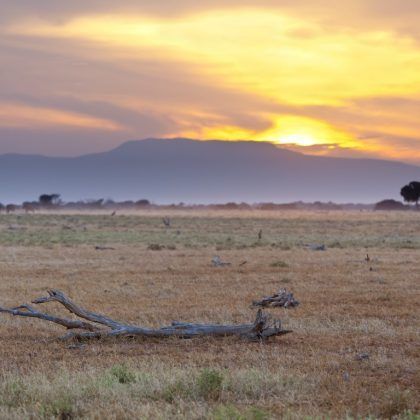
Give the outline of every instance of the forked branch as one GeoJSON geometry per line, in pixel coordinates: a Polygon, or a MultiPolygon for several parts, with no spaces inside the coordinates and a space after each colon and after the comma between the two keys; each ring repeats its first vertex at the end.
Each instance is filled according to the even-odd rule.
{"type": "Polygon", "coordinates": [[[70,312],[83,320],[76,320],[58,317],[38,311],[28,304],[9,309],[0,307],[0,312],[6,313],[16,316],[30,317],[37,318],[55,323],[72,330],[79,330],[81,331],[67,333],[63,338],[68,339],[72,338],[81,339],[108,337],[133,336],[160,338],[170,337],[189,338],[204,336],[212,336],[216,337],[227,336],[238,336],[253,340],[263,340],[273,336],[283,335],[292,331],[282,329],[280,320],[271,320],[268,314],[258,310],[255,321],[249,324],[227,325],[174,322],[169,326],[156,329],[130,325],[119,322],[107,317],[85,309],[76,304],[62,292],[58,290],[48,290],[48,296],[35,299],[32,303],[39,304],[51,302],[58,302],[70,312]]]}
{"type": "Polygon", "coordinates": [[[270,296],[264,297],[261,300],[252,302],[252,306],[267,307],[273,307],[271,308],[277,307],[290,308],[295,307],[299,305],[299,301],[294,298],[293,293],[289,292],[285,289],[280,289],[279,292],[274,294],[270,296]]]}

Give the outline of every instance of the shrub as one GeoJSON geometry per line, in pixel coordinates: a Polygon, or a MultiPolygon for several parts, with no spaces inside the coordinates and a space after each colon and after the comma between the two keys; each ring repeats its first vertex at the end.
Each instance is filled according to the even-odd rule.
{"type": "Polygon", "coordinates": [[[278,268],[287,268],[288,266],[288,264],[286,262],[282,261],[279,260],[279,261],[274,262],[270,264],[271,267],[278,268]]]}
{"type": "Polygon", "coordinates": [[[53,417],[62,420],[68,420],[72,419],[76,417],[76,412],[74,408],[71,400],[67,397],[62,397],[47,403],[42,404],[40,408],[40,414],[42,417],[49,418],[53,417]]]}
{"type": "Polygon", "coordinates": [[[222,374],[216,370],[208,369],[204,369],[197,379],[197,389],[199,396],[205,399],[216,400],[220,398],[222,390],[222,386],[224,378],[222,374]]]}
{"type": "Polygon", "coordinates": [[[136,375],[125,365],[114,365],[110,370],[109,372],[113,379],[116,379],[119,383],[124,384],[134,383],[136,380],[136,375]]]}
{"type": "Polygon", "coordinates": [[[187,384],[182,381],[179,380],[167,386],[164,390],[162,396],[164,400],[170,403],[172,403],[176,401],[176,399],[181,397],[186,398],[191,397],[191,389],[187,384]]]}
{"type": "Polygon", "coordinates": [[[153,244],[155,243],[151,244],[150,244],[147,249],[149,250],[158,251],[165,249],[163,248],[165,247],[159,244],[153,244]]]}
{"type": "Polygon", "coordinates": [[[386,398],[380,412],[381,417],[386,418],[392,418],[403,415],[407,412],[409,408],[409,404],[410,396],[408,391],[401,391],[400,389],[396,388],[387,393],[386,398]]]}

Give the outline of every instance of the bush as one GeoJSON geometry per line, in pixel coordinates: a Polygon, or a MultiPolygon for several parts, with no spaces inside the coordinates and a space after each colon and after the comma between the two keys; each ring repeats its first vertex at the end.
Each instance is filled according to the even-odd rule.
{"type": "Polygon", "coordinates": [[[410,402],[410,395],[409,391],[403,391],[397,388],[387,393],[386,398],[380,412],[381,417],[386,418],[392,418],[406,414],[407,414],[409,408],[410,402]]]}
{"type": "Polygon", "coordinates": [[[191,398],[192,394],[190,386],[179,379],[178,381],[167,386],[164,390],[162,395],[163,399],[169,403],[173,403],[179,398],[191,398]]]}
{"type": "Polygon", "coordinates": [[[76,413],[70,398],[66,397],[62,397],[47,403],[42,404],[40,409],[40,413],[42,417],[51,418],[56,418],[62,420],[69,420],[75,418],[77,413],[76,413]]]}
{"type": "Polygon", "coordinates": [[[130,370],[126,365],[114,365],[110,370],[110,374],[113,379],[116,379],[119,383],[124,384],[134,383],[136,380],[136,375],[132,372],[130,370]]]}
{"type": "Polygon", "coordinates": [[[205,399],[216,400],[220,398],[222,390],[222,386],[224,378],[222,374],[216,370],[208,369],[204,369],[197,379],[197,389],[199,396],[205,399]]]}
{"type": "Polygon", "coordinates": [[[165,247],[159,244],[150,244],[147,249],[149,250],[158,251],[165,249],[163,248],[165,247]]]}
{"type": "Polygon", "coordinates": [[[270,264],[270,267],[277,268],[287,268],[288,266],[288,264],[286,262],[282,261],[279,260],[279,261],[274,262],[270,264]]]}
{"type": "Polygon", "coordinates": [[[387,211],[396,210],[407,210],[407,208],[402,202],[391,199],[386,199],[375,204],[374,210],[378,211],[383,210],[389,210],[387,211]]]}

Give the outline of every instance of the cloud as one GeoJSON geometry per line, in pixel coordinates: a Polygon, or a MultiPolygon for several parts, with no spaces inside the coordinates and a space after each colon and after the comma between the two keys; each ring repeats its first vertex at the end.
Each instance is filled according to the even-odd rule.
{"type": "Polygon", "coordinates": [[[5,32],[23,36],[62,40],[70,39],[74,41],[96,43],[98,50],[104,50],[115,59],[135,60],[137,56],[147,55],[154,60],[179,60],[192,67],[211,83],[216,83],[281,102],[297,104],[313,104],[338,103],[349,97],[362,97],[368,95],[398,95],[411,93],[414,86],[420,85],[420,52],[410,40],[398,37],[390,32],[363,31],[331,33],[328,28],[322,28],[315,23],[265,10],[243,10],[201,14],[180,20],[162,19],[151,19],[140,16],[120,16],[100,15],[77,18],[61,25],[32,21],[10,27],[5,32]],[[290,33],[296,30],[314,29],[318,30],[316,37],[291,37],[290,33]]]}
{"type": "Polygon", "coordinates": [[[332,2],[328,0],[261,0],[257,3],[253,0],[145,0],[121,0],[117,2],[110,0],[74,0],[70,2],[58,2],[54,0],[22,0],[16,1],[0,0],[0,21],[7,22],[19,20],[31,17],[39,17],[52,22],[61,23],[78,16],[98,14],[132,14],[173,18],[207,11],[252,8],[277,10],[312,20],[342,28],[363,28],[367,26],[373,28],[386,28],[415,36],[419,36],[418,17],[420,13],[420,3],[416,0],[350,0],[344,0],[340,2],[332,2]]]}
{"type": "Polygon", "coordinates": [[[21,43],[20,37],[2,38],[4,63],[3,68],[4,77],[0,80],[0,100],[17,102],[31,106],[53,107],[63,111],[82,111],[93,117],[111,119],[117,122],[125,130],[121,135],[121,141],[126,140],[129,132],[130,138],[140,138],[146,136],[162,136],[175,135],[186,128],[203,124],[225,124],[233,121],[246,127],[262,129],[269,124],[266,119],[255,113],[255,108],[269,109],[271,105],[267,100],[233,89],[225,88],[208,82],[193,65],[187,65],[181,60],[172,59],[152,60],[146,54],[123,60],[116,60],[106,52],[81,45],[73,40],[65,40],[58,44],[52,40],[46,40],[41,43],[37,40],[28,39],[21,43]]]}
{"type": "Polygon", "coordinates": [[[65,127],[74,127],[88,129],[93,129],[107,131],[119,130],[121,127],[113,121],[93,117],[77,112],[67,112],[59,110],[53,108],[35,107],[13,103],[0,103],[0,127],[17,128],[24,128],[31,130],[42,127],[54,127],[58,126],[65,127]]]}
{"type": "Polygon", "coordinates": [[[355,149],[361,149],[372,156],[377,156],[420,162],[420,122],[418,118],[420,110],[420,97],[370,97],[349,101],[339,106],[319,106],[297,107],[293,113],[304,115],[319,120],[325,121],[333,126],[346,131],[359,141],[360,147],[355,149]]]}
{"type": "MultiPolygon", "coordinates": [[[[105,0],[59,2],[48,0],[10,2],[0,0],[1,15],[0,50],[2,61],[0,84],[0,101],[13,129],[4,126],[0,132],[0,151],[13,149],[13,138],[17,149],[22,148],[25,140],[30,148],[36,144],[39,150],[69,153],[96,150],[133,138],[185,135],[219,138],[255,138],[284,136],[284,119],[293,115],[306,129],[306,144],[316,134],[318,144],[301,149],[316,154],[377,156],[420,161],[418,154],[420,95],[420,38],[416,23],[420,15],[419,1],[407,0],[402,4],[392,0],[355,0],[332,4],[329,0],[283,0],[242,1],[142,0],[117,2],[105,0]],[[67,133],[70,126],[82,140],[76,139],[67,133]],[[329,128],[323,132],[309,119],[329,128]],[[26,128],[32,120],[31,131],[26,128]],[[37,111],[41,117],[34,120],[37,111]]],[[[295,138],[300,127],[295,125],[295,138]]]]}

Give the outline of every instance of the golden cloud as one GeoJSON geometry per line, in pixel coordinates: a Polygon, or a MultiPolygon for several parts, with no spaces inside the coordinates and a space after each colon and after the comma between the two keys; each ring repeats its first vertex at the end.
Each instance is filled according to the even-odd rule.
{"type": "Polygon", "coordinates": [[[34,107],[18,104],[0,103],[0,127],[6,127],[11,128],[15,127],[31,129],[54,127],[60,126],[69,127],[89,129],[97,129],[106,131],[120,130],[122,127],[111,121],[99,118],[92,117],[74,112],[63,111],[51,108],[34,107]]]}
{"type": "MultiPolygon", "coordinates": [[[[5,30],[9,34],[71,41],[81,44],[88,41],[111,62],[122,60],[134,69],[137,60],[146,58],[158,62],[175,61],[191,68],[206,84],[251,95],[270,104],[300,109],[319,106],[334,109],[348,108],[357,114],[357,101],[365,98],[406,97],[420,97],[420,46],[416,40],[391,29],[375,27],[348,27],[320,22],[305,15],[305,19],[285,10],[262,8],[236,8],[203,12],[183,16],[167,17],[115,14],[82,16],[58,23],[30,20],[8,25],[5,30]]],[[[397,110],[368,107],[366,117],[356,121],[324,116],[297,114],[291,112],[255,109],[255,115],[267,122],[266,127],[255,129],[229,121],[216,111],[214,102],[211,110],[192,105],[177,109],[176,101],[171,98],[171,105],[142,103],[145,107],[166,113],[169,109],[178,125],[178,131],[172,134],[203,138],[268,140],[280,144],[292,143],[309,149],[318,144],[328,152],[328,147],[352,149],[385,157],[405,157],[409,152],[401,147],[371,139],[362,139],[360,134],[371,128],[371,121],[375,122],[375,129],[379,132],[402,137],[419,138],[420,134],[416,116],[403,114],[397,110]]],[[[63,124],[67,121],[98,127],[104,122],[79,115],[58,116],[50,110],[44,112],[44,123],[63,124]]],[[[135,97],[120,101],[119,106],[131,109],[140,99],[135,97]]],[[[105,120],[105,125],[116,130],[115,123],[105,120]]],[[[116,91],[111,100],[119,96],[116,91]]]]}

